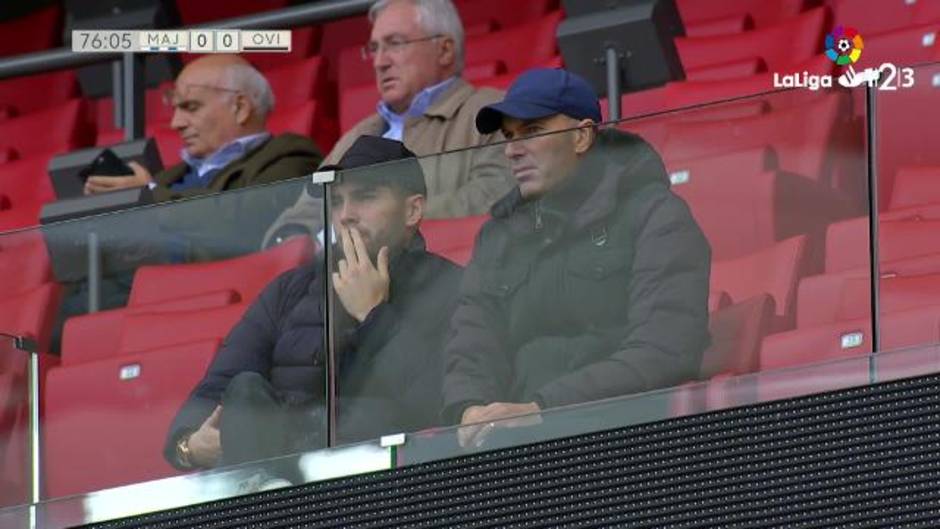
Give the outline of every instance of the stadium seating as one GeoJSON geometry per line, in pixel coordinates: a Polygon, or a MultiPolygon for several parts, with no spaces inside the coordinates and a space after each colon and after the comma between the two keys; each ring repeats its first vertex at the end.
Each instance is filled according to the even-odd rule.
{"type": "Polygon", "coordinates": [[[42,204],[55,199],[54,191],[47,173],[47,168],[51,155],[36,154],[29,157],[0,164],[0,230],[5,231],[37,225],[42,204]]]}
{"type": "Polygon", "coordinates": [[[675,42],[682,63],[686,69],[695,68],[724,63],[731,61],[758,58],[762,60],[770,71],[781,71],[793,65],[806,60],[822,51],[822,42],[829,15],[828,8],[820,7],[800,14],[770,27],[729,35],[702,37],[676,37],[675,42]]]}
{"type": "Polygon", "coordinates": [[[24,16],[0,22],[0,56],[8,56],[41,51],[56,47],[61,41],[62,27],[61,29],[62,10],[59,5],[51,5],[44,8],[36,10],[24,16]]]}
{"type": "MultiPolygon", "coordinates": [[[[799,286],[797,327],[802,328],[869,317],[871,313],[871,283],[867,274],[860,274],[855,277],[837,274],[816,276],[804,279],[799,286]]],[[[882,277],[879,281],[880,302],[881,312],[886,314],[938,304],[940,297],[940,273],[926,275],[907,275],[891,277],[882,277]]]]}
{"type": "Polygon", "coordinates": [[[207,22],[228,19],[271,10],[281,9],[291,4],[290,0],[230,0],[224,3],[217,4],[196,0],[176,0],[176,6],[183,26],[202,24],[207,22]]]}
{"type": "Polygon", "coordinates": [[[807,239],[804,235],[785,240],[761,251],[734,259],[713,261],[711,273],[711,291],[726,293],[735,304],[762,294],[770,294],[775,304],[775,319],[772,323],[774,331],[791,327],[795,315],[797,286],[800,278],[804,276],[808,266],[807,239]]]}
{"type": "MultiPolygon", "coordinates": [[[[940,253],[940,239],[936,235],[940,225],[940,221],[905,221],[883,222],[879,224],[879,252],[882,268],[896,268],[915,258],[927,258],[940,253]]],[[[870,266],[868,254],[869,240],[869,218],[862,217],[834,223],[827,228],[825,258],[825,272],[830,273],[860,270],[867,270],[870,266]]]]}
{"type": "MultiPolygon", "coordinates": [[[[761,350],[760,366],[762,370],[814,363],[842,357],[871,353],[871,321],[870,316],[828,324],[819,325],[771,335],[764,339],[761,350]]],[[[937,343],[940,339],[940,305],[917,308],[882,314],[880,321],[881,346],[884,351],[920,344],[937,343]]]]}
{"type": "Polygon", "coordinates": [[[63,104],[79,95],[78,85],[74,72],[70,70],[60,70],[51,72],[7,79],[0,81],[0,108],[7,117],[24,115],[53,106],[63,104]]]}
{"type": "Polygon", "coordinates": [[[736,14],[695,22],[685,23],[685,36],[694,37],[705,37],[736,34],[753,29],[753,21],[749,14],[736,14]]]}
{"type": "Polygon", "coordinates": [[[916,8],[919,4],[928,4],[932,2],[921,2],[897,1],[881,2],[869,0],[834,0],[832,2],[835,18],[838,24],[856,29],[865,39],[865,54],[869,51],[869,38],[873,35],[908,27],[915,25],[914,19],[916,8]]]}
{"type": "Polygon", "coordinates": [[[887,209],[894,212],[921,206],[940,205],[940,166],[917,166],[899,168],[893,182],[893,187],[887,209]]]}
{"type": "Polygon", "coordinates": [[[75,494],[164,477],[178,473],[162,458],[163,443],[172,418],[205,372],[219,344],[219,340],[204,340],[140,352],[136,354],[54,369],[48,374],[46,389],[46,412],[44,441],[46,494],[53,497],[75,494]]]}
{"type": "MultiPolygon", "coordinates": [[[[828,183],[829,173],[830,149],[837,147],[838,133],[845,132],[839,128],[849,116],[845,111],[850,99],[835,94],[821,96],[804,104],[759,115],[721,121],[708,121],[689,123],[679,123],[669,129],[662,153],[666,160],[696,158],[760,147],[772,147],[777,157],[777,167],[781,170],[791,172],[821,183],[828,183]]],[[[862,158],[863,153],[860,149],[853,157],[862,158]]]]}
{"type": "Polygon", "coordinates": [[[427,219],[422,222],[420,230],[425,239],[428,251],[438,254],[462,266],[466,265],[470,260],[477,234],[483,224],[489,219],[488,215],[477,216],[449,219],[427,219]]]}
{"type": "Polygon", "coordinates": [[[758,28],[775,25],[781,22],[791,19],[800,13],[806,3],[804,0],[780,0],[776,1],[756,0],[732,0],[720,2],[703,2],[699,0],[677,0],[676,4],[683,22],[688,25],[734,16],[748,16],[758,28]]]}
{"type": "Polygon", "coordinates": [[[913,65],[933,61],[940,46],[937,42],[940,31],[940,21],[913,27],[907,27],[889,32],[865,37],[865,47],[858,64],[862,67],[872,67],[876,68],[883,63],[890,62],[899,66],[913,65]]]}
{"type": "Polygon", "coordinates": [[[188,264],[143,266],[137,270],[126,308],[104,311],[70,318],[65,324],[62,342],[63,365],[81,364],[147,348],[148,343],[170,345],[209,338],[224,337],[246,308],[269,282],[282,273],[308,261],[313,253],[313,244],[309,239],[298,237],[266,251],[221,261],[188,264]]]}
{"type": "Polygon", "coordinates": [[[91,145],[93,141],[93,130],[87,122],[88,111],[83,100],[73,99],[63,104],[52,106],[10,119],[0,121],[0,148],[12,148],[20,159],[32,155],[52,152],[61,153],[91,145]]]}

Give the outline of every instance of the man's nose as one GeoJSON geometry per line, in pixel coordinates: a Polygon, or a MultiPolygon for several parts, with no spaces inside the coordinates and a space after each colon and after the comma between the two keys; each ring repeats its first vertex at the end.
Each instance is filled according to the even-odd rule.
{"type": "Polygon", "coordinates": [[[170,127],[175,130],[180,131],[187,126],[187,122],[179,109],[175,109],[170,123],[170,127]]]}
{"type": "Polygon", "coordinates": [[[373,52],[372,56],[373,66],[376,71],[380,71],[388,68],[391,64],[390,55],[384,46],[380,46],[373,52]]]}
{"type": "Polygon", "coordinates": [[[355,207],[347,201],[338,207],[336,209],[337,217],[343,226],[348,226],[355,225],[358,220],[358,215],[355,207]]]}
{"type": "Polygon", "coordinates": [[[504,147],[504,153],[507,158],[511,159],[516,158],[523,155],[525,151],[521,140],[514,140],[506,143],[504,147]]]}

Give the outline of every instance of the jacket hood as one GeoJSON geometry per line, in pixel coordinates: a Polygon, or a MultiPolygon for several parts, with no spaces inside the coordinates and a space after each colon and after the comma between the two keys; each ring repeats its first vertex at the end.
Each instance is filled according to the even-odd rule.
{"type": "Polygon", "coordinates": [[[545,212],[563,216],[571,221],[576,229],[582,228],[610,214],[618,204],[640,189],[652,184],[668,187],[669,183],[661,158],[645,140],[634,134],[613,129],[600,130],[594,144],[579,164],[574,175],[562,186],[536,201],[525,201],[518,186],[492,206],[491,214],[495,218],[507,218],[516,212],[538,204],[545,212]]]}

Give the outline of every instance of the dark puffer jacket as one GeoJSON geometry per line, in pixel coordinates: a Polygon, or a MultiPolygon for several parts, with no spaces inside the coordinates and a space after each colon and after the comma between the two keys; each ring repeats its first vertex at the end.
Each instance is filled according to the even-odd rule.
{"type": "MultiPolygon", "coordinates": [[[[334,327],[345,346],[340,358],[340,375],[338,381],[338,441],[353,442],[392,433],[414,431],[438,424],[441,404],[442,343],[456,300],[461,271],[458,265],[425,251],[424,240],[418,235],[408,248],[391,261],[390,300],[376,307],[362,324],[341,329],[339,323],[334,327]]],[[[233,377],[244,371],[257,372],[266,378],[286,401],[323,403],[326,385],[323,350],[324,316],[323,263],[321,259],[315,264],[287,272],[268,285],[227,337],[202,380],[178,413],[171,426],[165,448],[167,460],[176,465],[175,446],[180,437],[197,429],[213,411],[233,377]]],[[[344,313],[334,315],[346,321],[352,320],[344,313]]],[[[337,298],[336,305],[341,312],[342,307],[337,298]]]]}
{"type": "Polygon", "coordinates": [[[458,423],[466,406],[496,402],[535,402],[547,408],[629,394],[674,384],[695,377],[702,353],[709,343],[707,306],[711,249],[683,200],[671,192],[661,159],[647,143],[633,134],[603,130],[573,176],[561,188],[538,201],[523,201],[518,187],[493,207],[491,220],[482,228],[464,278],[447,348],[444,390],[444,419],[458,423]]]}

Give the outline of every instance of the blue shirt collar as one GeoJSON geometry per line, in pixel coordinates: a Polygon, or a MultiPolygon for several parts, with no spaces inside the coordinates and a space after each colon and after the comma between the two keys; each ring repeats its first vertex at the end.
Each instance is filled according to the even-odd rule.
{"type": "Polygon", "coordinates": [[[240,137],[224,145],[207,157],[195,157],[189,154],[185,149],[181,149],[181,157],[184,161],[201,178],[208,173],[221,169],[243,156],[248,152],[265,142],[272,136],[267,131],[240,137]]]}
{"type": "Polygon", "coordinates": [[[435,85],[426,88],[419,92],[413,99],[408,109],[402,114],[395,113],[385,102],[380,100],[377,106],[377,111],[387,124],[399,123],[403,124],[406,119],[413,117],[417,117],[423,115],[439,96],[446,90],[456,81],[457,77],[453,76],[435,85]]]}

